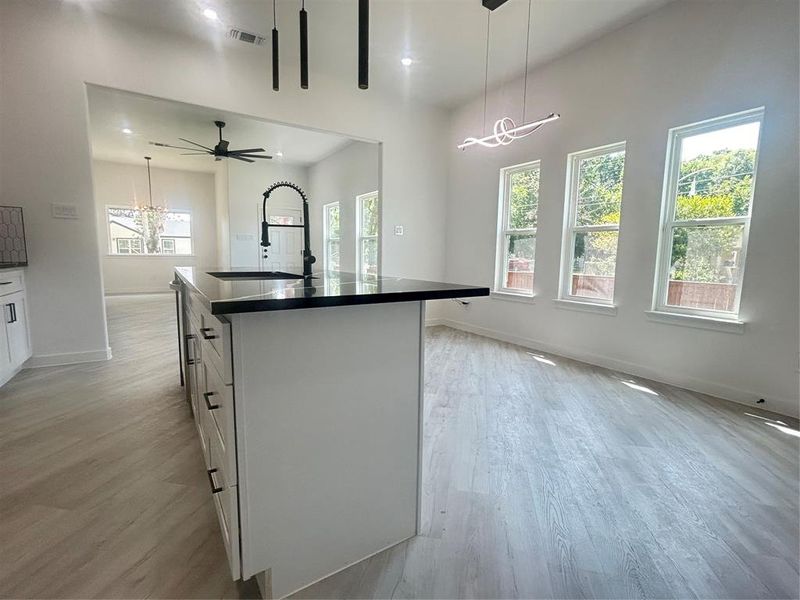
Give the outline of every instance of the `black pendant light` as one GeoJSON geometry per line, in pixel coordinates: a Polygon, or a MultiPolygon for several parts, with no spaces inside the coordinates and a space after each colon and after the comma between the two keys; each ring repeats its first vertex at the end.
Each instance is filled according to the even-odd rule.
{"type": "Polygon", "coordinates": [[[279,36],[277,27],[276,10],[276,0],[273,0],[273,18],[272,41],[272,86],[274,91],[279,91],[279,36]]]}
{"type": "Polygon", "coordinates": [[[358,19],[358,87],[361,89],[368,89],[369,85],[369,0],[359,0],[358,19]]]}
{"type": "Polygon", "coordinates": [[[300,85],[302,89],[308,89],[309,85],[308,64],[308,27],[307,12],[304,6],[304,0],[301,0],[301,9],[299,13],[300,35],[300,85]]]}

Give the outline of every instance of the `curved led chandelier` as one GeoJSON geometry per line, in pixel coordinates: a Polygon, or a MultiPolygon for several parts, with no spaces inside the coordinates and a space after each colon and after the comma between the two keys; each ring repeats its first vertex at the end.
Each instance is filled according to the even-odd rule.
{"type": "MultiPolygon", "coordinates": [[[[514,141],[525,137],[537,131],[546,124],[560,118],[559,114],[551,113],[544,117],[532,122],[526,122],[526,106],[529,50],[530,41],[531,13],[531,0],[529,0],[528,13],[528,21],[525,58],[525,71],[523,97],[522,124],[518,126],[513,119],[507,116],[499,119],[495,122],[492,134],[481,137],[467,137],[457,148],[462,149],[475,145],[491,148],[509,145],[514,141]]],[[[490,31],[490,19],[492,10],[500,6],[504,2],[488,2],[484,0],[483,5],[489,9],[487,20],[484,103],[483,119],[484,125],[484,134],[486,127],[486,113],[488,90],[489,53],[490,31]]]]}
{"type": "Polygon", "coordinates": [[[537,131],[544,125],[560,118],[559,114],[551,113],[543,118],[523,125],[517,126],[513,120],[509,117],[503,117],[495,122],[493,130],[493,134],[481,138],[467,137],[462,144],[457,145],[460,150],[473,145],[478,145],[489,148],[493,148],[504,145],[509,145],[514,141],[525,137],[537,131]]]}

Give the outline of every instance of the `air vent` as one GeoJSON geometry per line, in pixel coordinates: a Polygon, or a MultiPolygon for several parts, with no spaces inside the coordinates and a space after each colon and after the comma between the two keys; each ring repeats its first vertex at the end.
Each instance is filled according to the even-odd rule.
{"type": "Polygon", "coordinates": [[[264,44],[265,40],[263,36],[236,28],[231,28],[228,34],[228,37],[250,44],[260,46],[264,44]]]}

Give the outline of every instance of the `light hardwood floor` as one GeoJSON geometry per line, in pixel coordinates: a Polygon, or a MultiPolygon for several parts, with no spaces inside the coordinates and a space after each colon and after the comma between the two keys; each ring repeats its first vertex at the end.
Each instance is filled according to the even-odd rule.
{"type": "MultiPolygon", "coordinates": [[[[798,580],[798,459],[800,439],[772,425],[797,429],[796,421],[438,326],[429,330],[427,350],[423,534],[301,591],[297,597],[353,598],[670,597],[733,598],[797,598],[798,580]]],[[[194,429],[177,380],[173,298],[166,296],[109,298],[109,327],[114,358],[111,362],[24,371],[0,391],[0,594],[4,597],[238,597],[254,591],[231,583],[194,429]]]]}

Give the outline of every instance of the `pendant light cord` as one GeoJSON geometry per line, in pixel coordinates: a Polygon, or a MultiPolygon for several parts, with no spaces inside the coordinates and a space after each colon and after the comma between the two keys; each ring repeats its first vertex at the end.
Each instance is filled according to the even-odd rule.
{"type": "Polygon", "coordinates": [[[531,12],[532,0],[529,0],[528,13],[527,33],[526,42],[525,62],[524,66],[525,70],[524,81],[523,100],[522,121],[523,125],[526,121],[527,92],[528,86],[528,74],[529,66],[528,68],[530,40],[531,20],[531,12]]]}
{"type": "Polygon", "coordinates": [[[486,42],[485,65],[484,95],[483,118],[483,134],[486,135],[487,98],[488,94],[488,84],[489,62],[490,36],[490,25],[491,11],[487,11],[487,25],[486,42]]]}
{"type": "Polygon", "coordinates": [[[276,9],[276,0],[273,0],[273,29],[277,29],[276,9]]]}

